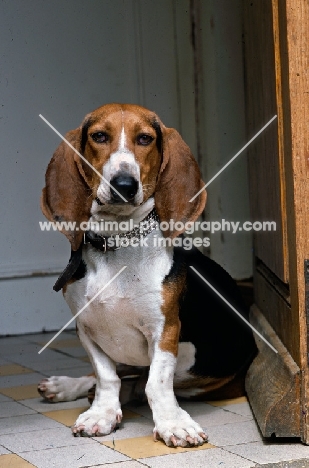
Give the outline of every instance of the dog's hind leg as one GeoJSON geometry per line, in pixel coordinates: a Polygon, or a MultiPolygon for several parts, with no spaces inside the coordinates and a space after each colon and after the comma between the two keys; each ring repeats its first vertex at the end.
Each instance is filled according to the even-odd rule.
{"type": "Polygon", "coordinates": [[[96,381],[94,374],[77,378],[73,378],[66,376],[52,376],[48,378],[42,380],[38,385],[38,391],[43,398],[51,402],[72,401],[78,398],[85,397],[88,395],[88,391],[95,385],[96,381]]]}

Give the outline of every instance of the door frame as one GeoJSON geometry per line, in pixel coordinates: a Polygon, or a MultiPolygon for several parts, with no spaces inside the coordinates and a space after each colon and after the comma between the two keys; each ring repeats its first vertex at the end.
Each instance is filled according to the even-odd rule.
{"type": "MultiPolygon", "coordinates": [[[[281,437],[300,437],[303,442],[309,444],[309,421],[308,410],[309,392],[308,345],[308,299],[306,304],[305,263],[309,256],[309,132],[308,128],[309,116],[309,55],[308,51],[309,35],[309,3],[302,0],[271,0],[252,0],[248,2],[244,0],[244,10],[245,28],[249,37],[244,39],[256,45],[257,57],[247,55],[245,59],[246,67],[250,67],[252,59],[263,60],[262,53],[258,51],[258,38],[253,35],[250,22],[258,20],[261,30],[260,34],[266,33],[263,28],[267,7],[272,23],[272,31],[267,40],[267,45],[273,53],[273,74],[275,78],[276,102],[278,119],[277,140],[282,231],[283,274],[280,279],[260,258],[256,258],[254,271],[255,285],[255,304],[251,310],[251,320],[254,326],[269,339],[278,351],[277,357],[257,339],[259,354],[249,369],[246,381],[246,387],[250,402],[263,435],[268,436],[275,435],[281,437]]],[[[255,105],[248,109],[249,116],[253,116],[265,103],[262,96],[256,96],[255,105]]],[[[249,82],[246,89],[254,101],[249,82]]]]}

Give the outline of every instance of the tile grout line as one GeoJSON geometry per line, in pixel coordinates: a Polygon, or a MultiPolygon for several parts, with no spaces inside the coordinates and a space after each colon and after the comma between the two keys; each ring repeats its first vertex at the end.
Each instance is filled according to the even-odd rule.
{"type": "MultiPolygon", "coordinates": [[[[255,464],[251,467],[249,468],[255,468],[257,462],[251,459],[247,458],[246,458],[242,455],[236,454],[230,451],[225,448],[221,447],[222,449],[223,450],[232,455],[236,455],[238,456],[246,461],[250,462],[255,464]]],[[[233,444],[235,445],[239,445],[247,446],[251,444],[257,442],[255,441],[251,442],[250,442],[243,444],[233,444]]],[[[226,447],[228,447],[227,445],[226,447]]]]}

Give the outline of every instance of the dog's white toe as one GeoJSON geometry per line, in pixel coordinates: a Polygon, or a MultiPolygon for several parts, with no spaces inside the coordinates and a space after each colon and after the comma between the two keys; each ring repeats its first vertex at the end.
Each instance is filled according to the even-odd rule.
{"type": "Polygon", "coordinates": [[[203,430],[200,425],[195,422],[185,411],[180,409],[179,412],[179,417],[172,419],[167,419],[158,421],[154,429],[154,440],[163,439],[167,446],[172,446],[176,447],[179,446],[183,447],[190,446],[197,446],[207,442],[208,437],[203,430]]]}

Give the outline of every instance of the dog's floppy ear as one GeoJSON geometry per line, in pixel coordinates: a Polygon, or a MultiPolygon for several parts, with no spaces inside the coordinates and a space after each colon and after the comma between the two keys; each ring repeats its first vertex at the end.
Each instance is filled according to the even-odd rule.
{"type": "MultiPolygon", "coordinates": [[[[76,223],[76,229],[63,229],[61,230],[69,240],[73,251],[78,249],[81,243],[83,235],[83,231],[79,227],[81,222],[88,221],[90,215],[90,211],[92,199],[91,194],[91,190],[87,183],[85,174],[82,166],[81,159],[67,143],[63,141],[56,150],[48,166],[45,177],[46,185],[42,192],[41,203],[41,208],[43,213],[49,221],[59,222],[76,223]]],[[[65,137],[80,153],[81,143],[82,127],[67,133],[65,137]]]]}
{"type": "MultiPolygon", "coordinates": [[[[190,203],[190,199],[205,185],[202,180],[199,168],[189,148],[175,129],[165,127],[161,125],[163,144],[163,158],[159,174],[155,195],[155,206],[161,222],[165,221],[169,223],[171,219],[175,222],[180,221],[184,224],[189,222],[195,221],[204,209],[206,201],[206,191],[204,190],[190,203]]],[[[185,229],[174,229],[164,231],[164,236],[173,238],[181,234],[185,229]]]]}

